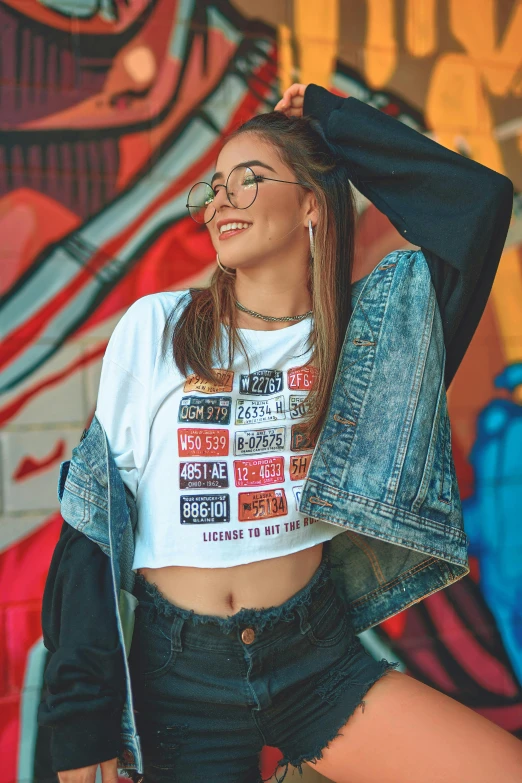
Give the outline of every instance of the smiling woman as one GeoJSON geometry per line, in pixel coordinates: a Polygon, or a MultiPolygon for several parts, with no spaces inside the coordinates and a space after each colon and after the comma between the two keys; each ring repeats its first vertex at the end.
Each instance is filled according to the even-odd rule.
{"type": "MultiPolygon", "coordinates": [[[[281,748],[280,766],[311,764],[338,783],[457,783],[472,775],[474,783],[487,783],[498,769],[506,783],[522,780],[521,744],[469,710],[394,670],[397,662],[372,659],[356,635],[464,576],[469,570],[445,392],[465,352],[489,294],[509,224],[513,187],[506,178],[453,153],[358,100],[340,98],[315,85],[292,85],[278,111],[253,117],[224,141],[211,183],[195,183],[186,202],[192,218],[206,225],[219,262],[208,287],[150,295],[135,302],[115,327],[104,357],[95,418],[60,481],[62,512],[71,529],[60,538],[43,602],[48,645],[55,648],[48,671],[49,701],[42,719],[59,723],[58,770],[115,756],[136,779],[153,783],[260,782],[258,759],[263,744],[281,748]],[[395,250],[352,287],[354,210],[350,178],[419,250],[395,250]],[[88,635],[70,607],[89,605],[88,635]],[[130,683],[123,706],[115,683],[130,683]]],[[[82,769],[62,782],[83,783],[82,769]]]]}

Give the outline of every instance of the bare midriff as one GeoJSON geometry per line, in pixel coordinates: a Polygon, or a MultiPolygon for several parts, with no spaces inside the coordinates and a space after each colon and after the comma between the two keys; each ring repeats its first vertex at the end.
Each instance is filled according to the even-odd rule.
{"type": "Polygon", "coordinates": [[[160,568],[142,568],[137,570],[148,582],[153,583],[170,602],[182,608],[192,610],[199,614],[215,615],[225,617],[237,612],[242,608],[252,608],[261,609],[282,604],[304,587],[308,583],[320,564],[322,556],[323,542],[312,547],[284,556],[226,568],[205,568],[178,566],[171,566],[160,568]]]}

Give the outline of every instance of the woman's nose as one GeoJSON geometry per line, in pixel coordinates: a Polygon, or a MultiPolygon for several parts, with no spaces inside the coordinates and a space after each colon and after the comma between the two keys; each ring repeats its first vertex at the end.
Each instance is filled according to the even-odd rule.
{"type": "Polygon", "coordinates": [[[225,203],[231,206],[233,206],[230,200],[227,192],[225,186],[219,186],[213,199],[213,203],[217,211],[218,207],[225,203]]]}

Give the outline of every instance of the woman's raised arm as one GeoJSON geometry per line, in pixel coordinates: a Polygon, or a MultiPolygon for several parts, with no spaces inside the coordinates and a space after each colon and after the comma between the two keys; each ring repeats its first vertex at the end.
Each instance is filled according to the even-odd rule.
{"type": "Polygon", "coordinates": [[[354,98],[341,98],[316,84],[291,86],[275,108],[295,116],[300,112],[319,121],[330,147],[341,158],[355,187],[387,216],[404,240],[422,248],[430,269],[442,317],[447,352],[446,365],[446,386],[450,382],[471,340],[489,297],[504,245],[512,212],[513,186],[508,178],[485,166],[451,151],[405,124],[354,98]]]}

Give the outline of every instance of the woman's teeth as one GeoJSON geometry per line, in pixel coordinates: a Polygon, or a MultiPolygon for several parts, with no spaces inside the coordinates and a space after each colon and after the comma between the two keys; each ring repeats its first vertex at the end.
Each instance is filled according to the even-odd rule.
{"type": "Polygon", "coordinates": [[[232,230],[247,228],[247,227],[252,224],[244,223],[240,223],[235,222],[227,224],[221,226],[220,229],[220,234],[221,234],[227,231],[232,230]]]}

